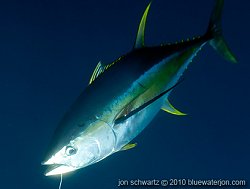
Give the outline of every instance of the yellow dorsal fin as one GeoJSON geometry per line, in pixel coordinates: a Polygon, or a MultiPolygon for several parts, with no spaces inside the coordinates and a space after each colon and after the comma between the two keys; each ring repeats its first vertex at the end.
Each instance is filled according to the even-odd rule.
{"type": "Polygon", "coordinates": [[[134,46],[134,48],[139,48],[144,47],[144,40],[145,28],[147,17],[151,4],[151,2],[150,2],[146,9],[147,10],[145,10],[140,22],[137,34],[136,40],[134,46]]]}
{"type": "Polygon", "coordinates": [[[184,116],[182,115],[188,115],[186,114],[181,112],[175,108],[171,104],[168,100],[169,99],[167,99],[165,104],[163,105],[161,109],[166,112],[170,113],[171,114],[184,116]]]}
{"type": "Polygon", "coordinates": [[[104,68],[101,63],[102,62],[98,62],[97,66],[95,68],[89,81],[89,86],[102,72],[103,74],[104,68]]]}
{"type": "Polygon", "coordinates": [[[102,65],[101,61],[99,62],[98,63],[95,68],[89,81],[89,86],[97,77],[98,79],[98,76],[107,70],[115,64],[120,61],[121,61],[124,56],[122,56],[120,57],[113,62],[109,64],[105,65],[102,65]]]}
{"type": "Polygon", "coordinates": [[[137,143],[130,143],[122,147],[120,151],[128,150],[133,148],[137,146],[137,143]]]}

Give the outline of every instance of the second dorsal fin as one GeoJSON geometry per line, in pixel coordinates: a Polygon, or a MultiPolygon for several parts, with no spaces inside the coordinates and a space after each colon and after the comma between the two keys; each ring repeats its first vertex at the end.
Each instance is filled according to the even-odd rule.
{"type": "Polygon", "coordinates": [[[151,2],[150,2],[146,9],[147,10],[145,10],[140,22],[136,38],[135,45],[134,43],[134,48],[139,48],[144,47],[144,40],[145,28],[147,17],[151,4],[151,2]]]}

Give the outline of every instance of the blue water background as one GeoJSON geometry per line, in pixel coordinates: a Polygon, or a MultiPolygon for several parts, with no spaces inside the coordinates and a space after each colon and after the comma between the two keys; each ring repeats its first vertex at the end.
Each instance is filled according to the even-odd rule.
{"type": "MultiPolygon", "coordinates": [[[[102,1],[90,1],[42,0],[26,1],[11,0],[0,2],[0,109],[1,139],[0,160],[0,188],[18,189],[22,188],[29,189],[53,189],[58,188],[59,177],[45,177],[43,173],[44,169],[40,164],[50,139],[57,124],[67,109],[88,83],[90,76],[98,61],[105,63],[110,63],[116,58],[132,49],[139,21],[144,10],[149,1],[139,0],[114,1],[110,0],[102,1]]],[[[135,149],[115,154],[97,164],[68,175],[64,177],[63,189],[74,188],[110,189],[116,188],[119,179],[162,179],[166,178],[223,179],[247,179],[250,183],[250,118],[249,114],[250,98],[250,81],[249,42],[250,27],[249,23],[250,15],[249,8],[250,2],[245,0],[240,1],[226,0],[223,15],[223,29],[225,38],[240,62],[236,65],[225,61],[209,46],[205,46],[185,74],[185,80],[172,94],[170,99],[175,106],[189,115],[182,117],[170,115],[164,112],[160,112],[153,121],[134,141],[139,144],[135,149]]],[[[152,4],[146,29],[146,45],[157,45],[163,42],[173,42],[202,34],[206,31],[209,17],[214,1],[155,0],[152,4]]],[[[120,85],[114,81],[111,85],[120,85]]]]}

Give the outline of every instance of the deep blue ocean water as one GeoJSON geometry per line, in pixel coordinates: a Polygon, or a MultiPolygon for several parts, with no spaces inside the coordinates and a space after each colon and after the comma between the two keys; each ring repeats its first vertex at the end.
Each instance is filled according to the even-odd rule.
{"type": "MultiPolygon", "coordinates": [[[[0,119],[1,125],[0,188],[18,189],[22,188],[29,189],[53,189],[58,188],[59,177],[47,177],[43,176],[44,168],[40,165],[52,134],[63,114],[88,83],[90,76],[98,61],[109,63],[121,55],[131,50],[134,43],[137,28],[142,14],[149,1],[139,0],[114,1],[110,0],[102,1],[89,1],[41,0],[27,1],[9,0],[0,2],[0,119]]],[[[246,179],[250,188],[250,119],[249,112],[250,100],[249,23],[250,15],[249,8],[250,2],[245,0],[240,1],[226,0],[223,15],[223,27],[224,35],[229,45],[238,58],[239,64],[228,63],[219,56],[210,46],[206,46],[199,54],[185,74],[185,80],[171,95],[170,100],[177,108],[189,114],[186,116],[174,116],[161,111],[149,126],[134,140],[139,145],[134,149],[115,154],[96,164],[68,175],[64,176],[62,188],[106,189],[117,188],[118,180],[143,179],[168,179],[172,178],[197,179],[246,179]]],[[[194,36],[203,34],[206,30],[209,18],[213,5],[213,1],[154,0],[149,15],[146,30],[146,45],[157,45],[163,42],[174,42],[194,36]]],[[[120,85],[114,81],[113,85],[120,85]]]]}

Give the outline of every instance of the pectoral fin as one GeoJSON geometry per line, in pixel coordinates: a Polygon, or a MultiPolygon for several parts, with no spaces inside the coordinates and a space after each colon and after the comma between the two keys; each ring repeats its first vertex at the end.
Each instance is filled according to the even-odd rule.
{"type": "Polygon", "coordinates": [[[142,110],[147,107],[154,102],[172,90],[183,81],[180,81],[173,86],[166,90],[160,94],[156,96],[150,100],[146,102],[140,106],[135,109],[134,109],[127,114],[123,114],[122,116],[118,117],[114,120],[114,124],[119,124],[123,122],[129,118],[142,110]]]}
{"type": "Polygon", "coordinates": [[[128,150],[133,148],[137,146],[137,143],[130,143],[122,147],[120,151],[128,150]]]}
{"type": "Polygon", "coordinates": [[[166,112],[167,112],[171,114],[183,116],[184,115],[188,115],[184,113],[183,113],[175,108],[169,101],[168,98],[166,102],[164,105],[163,105],[161,109],[166,112]]]}

